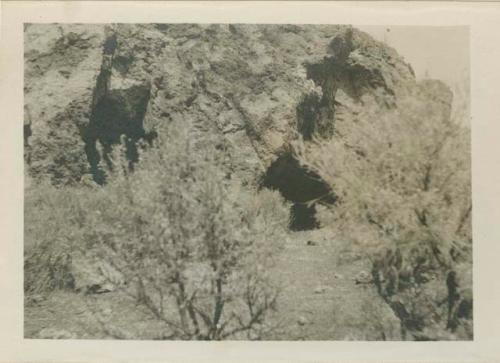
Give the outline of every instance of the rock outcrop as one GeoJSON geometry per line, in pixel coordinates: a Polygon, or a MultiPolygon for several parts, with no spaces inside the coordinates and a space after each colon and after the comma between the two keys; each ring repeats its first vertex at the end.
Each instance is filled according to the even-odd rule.
{"type": "Polygon", "coordinates": [[[88,170],[88,164],[83,136],[89,124],[92,110],[92,100],[102,61],[102,45],[104,38],[104,28],[86,25],[39,25],[31,24],[25,28],[25,51],[24,118],[25,140],[29,174],[37,178],[49,179],[56,183],[77,183],[88,170]]]}
{"type": "Polygon", "coordinates": [[[135,158],[134,143],[141,138],[151,139],[168,123],[174,120],[192,123],[199,141],[206,132],[217,137],[231,156],[230,172],[245,182],[255,183],[271,164],[285,153],[290,142],[299,131],[306,139],[314,132],[330,132],[336,115],[349,115],[351,105],[362,102],[365,96],[374,97],[380,105],[390,107],[395,98],[410,91],[416,84],[412,70],[393,49],[348,26],[240,25],[151,24],[147,25],[28,25],[26,29],[25,70],[25,124],[31,134],[25,135],[29,150],[29,172],[34,177],[49,178],[56,183],[76,183],[89,173],[98,183],[103,181],[97,166],[115,144],[125,135],[130,158],[135,158]],[[101,144],[104,153],[97,152],[96,142],[101,144]]]}
{"type": "Polygon", "coordinates": [[[148,24],[144,25],[121,24],[117,25],[27,25],[25,32],[25,138],[28,175],[35,179],[49,179],[54,185],[93,181],[101,184],[106,180],[101,165],[110,164],[109,155],[114,145],[124,141],[131,163],[137,160],[137,140],[151,141],[168,124],[175,121],[191,124],[195,142],[216,141],[217,147],[228,152],[227,174],[243,183],[279,189],[292,203],[292,227],[296,229],[315,228],[314,206],[304,206],[304,202],[327,195],[328,187],[300,166],[290,154],[290,144],[300,133],[306,141],[314,132],[327,136],[332,133],[335,120],[350,119],[368,97],[382,107],[392,107],[397,99],[418,89],[412,69],[392,48],[349,26],[148,24]]]}

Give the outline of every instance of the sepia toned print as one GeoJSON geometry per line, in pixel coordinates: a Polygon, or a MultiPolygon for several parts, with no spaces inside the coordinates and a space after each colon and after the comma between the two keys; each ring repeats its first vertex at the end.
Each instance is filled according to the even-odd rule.
{"type": "Polygon", "coordinates": [[[24,157],[25,161],[24,332],[25,338],[60,339],[252,340],[473,340],[471,194],[468,38],[467,28],[411,27],[358,27],[339,25],[143,24],[24,24],[24,157]],[[447,68],[415,34],[433,33],[450,40],[447,53],[461,55],[447,68]]]}

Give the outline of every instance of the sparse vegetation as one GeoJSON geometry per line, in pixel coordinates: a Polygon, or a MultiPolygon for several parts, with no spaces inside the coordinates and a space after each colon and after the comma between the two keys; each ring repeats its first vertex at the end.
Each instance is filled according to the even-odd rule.
{"type": "MultiPolygon", "coordinates": [[[[420,332],[431,324],[436,335],[447,328],[454,332],[457,324],[450,312],[463,296],[449,297],[457,293],[446,287],[451,272],[463,263],[470,267],[472,243],[471,229],[470,132],[466,121],[452,118],[443,106],[428,98],[414,96],[400,101],[396,108],[388,110],[367,102],[356,118],[336,123],[335,138],[323,139],[318,137],[310,144],[298,143],[296,148],[299,160],[329,184],[338,199],[334,206],[323,213],[322,222],[335,228],[345,238],[362,246],[373,261],[373,276],[381,295],[388,300],[402,321],[403,329],[420,332]],[[443,300],[448,301],[447,312],[443,300]]],[[[471,279],[461,276],[460,289],[471,290],[471,279]]]]}
{"type": "Polygon", "coordinates": [[[50,224],[36,222],[27,238],[37,241],[27,248],[26,267],[26,292],[72,286],[65,281],[71,279],[71,256],[65,250],[77,250],[91,260],[100,260],[110,265],[114,276],[106,276],[110,282],[117,284],[116,274],[125,285],[121,287],[166,325],[165,337],[181,339],[214,339],[243,338],[258,339],[272,327],[267,324],[267,315],[275,309],[279,288],[269,277],[267,270],[275,252],[284,241],[288,210],[276,192],[263,191],[256,196],[234,188],[217,167],[219,155],[213,150],[200,150],[192,147],[186,130],[179,124],[170,129],[168,140],[158,140],[157,145],[142,153],[140,164],[132,175],[128,173],[128,161],[120,156],[120,148],[116,148],[113,167],[106,187],[93,189],[58,190],[53,187],[36,196],[36,216],[43,208],[48,214],[42,214],[50,224]],[[58,208],[50,208],[55,197],[58,208]]]}
{"type": "Polygon", "coordinates": [[[455,340],[472,338],[472,261],[470,155],[467,87],[455,89],[455,103],[451,106],[452,92],[443,82],[428,79],[418,82],[410,65],[391,48],[349,25],[147,24],[34,24],[25,27],[25,252],[24,276],[26,337],[213,340],[233,339],[322,340],[455,340]]]}

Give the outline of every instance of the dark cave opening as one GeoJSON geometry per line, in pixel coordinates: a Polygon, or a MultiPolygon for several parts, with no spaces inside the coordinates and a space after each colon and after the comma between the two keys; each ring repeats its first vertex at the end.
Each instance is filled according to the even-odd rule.
{"type": "MultiPolygon", "coordinates": [[[[359,100],[364,85],[369,81],[367,72],[362,72],[358,69],[354,69],[348,61],[349,56],[353,50],[352,30],[348,30],[344,36],[335,37],[330,44],[331,55],[324,57],[320,62],[303,64],[306,70],[307,78],[313,80],[315,84],[321,88],[321,93],[314,92],[305,95],[296,108],[297,130],[306,142],[313,139],[315,135],[326,138],[334,137],[336,110],[340,103],[336,101],[337,91],[341,89],[354,100],[359,100]]],[[[318,228],[319,224],[316,218],[316,203],[329,204],[334,204],[336,199],[335,195],[329,186],[317,175],[304,167],[295,159],[291,153],[284,153],[273,162],[262,179],[262,186],[280,191],[284,198],[292,202],[290,225],[291,230],[305,230],[318,228]]]]}
{"type": "Polygon", "coordinates": [[[140,139],[151,142],[154,137],[153,133],[147,133],[143,126],[143,122],[150,96],[149,87],[145,86],[135,86],[124,90],[118,90],[109,92],[100,99],[93,109],[89,126],[85,134],[85,150],[90,167],[91,173],[95,182],[101,185],[105,183],[106,176],[102,166],[103,162],[108,169],[112,170],[111,152],[114,146],[124,142],[126,157],[129,163],[129,169],[133,169],[133,165],[138,161],[138,149],[137,144],[140,139]],[[102,152],[98,150],[97,142],[102,146],[102,152]]]}
{"type": "Polygon", "coordinates": [[[270,165],[261,181],[261,186],[271,189],[279,191],[285,199],[292,202],[290,223],[289,228],[294,231],[307,230],[318,228],[319,224],[316,219],[316,208],[312,201],[316,201],[324,203],[333,203],[334,199],[329,186],[316,174],[308,170],[301,165],[291,153],[285,153],[280,156],[270,165]]]}

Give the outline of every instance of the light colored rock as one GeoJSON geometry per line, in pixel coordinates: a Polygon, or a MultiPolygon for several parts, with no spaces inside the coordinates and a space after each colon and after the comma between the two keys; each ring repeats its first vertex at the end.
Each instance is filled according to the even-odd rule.
{"type": "Polygon", "coordinates": [[[100,71],[102,60],[102,50],[101,45],[104,38],[104,27],[97,25],[49,24],[30,24],[25,33],[25,68],[24,95],[25,107],[24,120],[31,126],[30,149],[31,158],[29,166],[31,175],[49,177],[52,181],[73,182],[86,172],[87,163],[81,131],[88,126],[92,109],[93,94],[100,71]],[[71,165],[61,163],[65,158],[72,161],[71,165]]]}
{"type": "Polygon", "coordinates": [[[72,258],[71,272],[74,280],[75,290],[85,293],[97,293],[112,292],[119,286],[123,285],[125,282],[122,275],[111,266],[103,261],[97,261],[80,253],[76,253],[72,258]]]}
{"type": "Polygon", "coordinates": [[[331,288],[330,286],[319,286],[315,288],[314,293],[317,294],[322,294],[332,289],[331,288]]]}
{"type": "Polygon", "coordinates": [[[297,320],[297,323],[301,326],[303,326],[309,323],[309,322],[304,316],[300,316],[297,320]]]}
{"type": "Polygon", "coordinates": [[[371,283],[373,279],[372,278],[371,273],[370,275],[367,271],[361,270],[355,277],[355,282],[358,284],[366,284],[371,283]]]}
{"type": "Polygon", "coordinates": [[[70,331],[52,328],[46,328],[41,330],[38,334],[38,338],[41,339],[75,339],[76,335],[70,331]]]}

